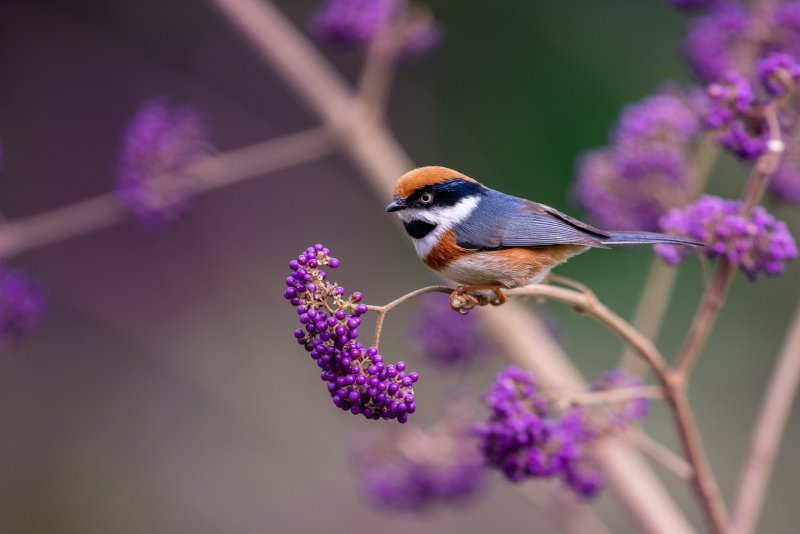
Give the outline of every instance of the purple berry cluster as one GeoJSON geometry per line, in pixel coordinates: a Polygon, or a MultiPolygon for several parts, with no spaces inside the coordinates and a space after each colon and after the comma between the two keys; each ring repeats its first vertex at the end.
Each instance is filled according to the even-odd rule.
{"type": "MultiPolygon", "coordinates": [[[[598,406],[573,407],[558,414],[550,404],[553,400],[538,389],[531,375],[515,367],[510,367],[498,374],[494,384],[483,398],[490,410],[489,422],[476,428],[482,442],[482,451],[489,464],[501,470],[510,481],[518,482],[529,477],[542,478],[560,477],[563,482],[578,495],[587,498],[595,496],[603,486],[603,475],[592,454],[592,445],[600,438],[637,422],[647,415],[649,404],[648,399],[640,398],[598,406]]],[[[641,382],[619,370],[608,373],[592,386],[591,392],[600,392],[641,386],[641,382]]]]}
{"type": "Polygon", "coordinates": [[[781,52],[800,59],[800,4],[794,0],[781,0],[772,10],[752,10],[732,1],[704,2],[688,2],[670,1],[674,4],[705,3],[705,14],[692,22],[684,43],[684,50],[690,65],[699,79],[705,83],[722,80],[731,70],[749,76],[756,73],[755,64],[771,52],[781,52]]]}
{"type": "MultiPolygon", "coordinates": [[[[785,261],[797,258],[799,251],[784,222],[777,220],[759,205],[748,220],[741,216],[741,202],[712,196],[703,196],[698,202],[684,210],[672,210],[661,219],[661,227],[664,232],[691,237],[708,244],[703,250],[709,258],[723,257],[737,266],[751,279],[757,278],[758,274],[775,275],[783,273],[785,261]]],[[[675,265],[691,253],[686,247],[660,244],[655,247],[656,253],[669,263],[675,265]]]]}
{"type": "Polygon", "coordinates": [[[744,160],[753,161],[765,152],[768,133],[766,125],[755,103],[755,94],[749,81],[735,72],[729,72],[722,83],[713,83],[708,86],[709,106],[708,113],[703,123],[707,129],[720,131],[718,142],[731,152],[744,160]]]}
{"type": "Polygon", "coordinates": [[[116,180],[116,190],[119,198],[147,228],[159,229],[167,226],[186,214],[191,207],[191,198],[196,191],[195,179],[188,173],[190,166],[211,151],[210,128],[202,115],[195,109],[174,103],[164,98],[154,98],[143,105],[129,123],[125,132],[119,156],[116,180]]]}
{"type": "Polygon", "coordinates": [[[421,354],[442,369],[469,364],[477,358],[486,354],[491,348],[479,329],[478,318],[473,314],[455,314],[449,304],[449,300],[440,295],[430,295],[423,299],[419,312],[411,324],[409,330],[409,337],[415,340],[421,354]]]}
{"type": "Polygon", "coordinates": [[[758,76],[761,83],[767,93],[774,97],[780,97],[795,90],[800,79],[800,67],[794,57],[788,54],[777,52],[771,52],[763,59],[758,63],[758,76]]]}
{"type": "Polygon", "coordinates": [[[47,309],[47,301],[44,289],[40,284],[31,280],[21,272],[0,264],[0,339],[17,339],[37,326],[45,316],[47,309]]]}
{"type": "Polygon", "coordinates": [[[490,409],[489,422],[476,428],[481,441],[482,451],[488,463],[502,471],[510,481],[519,482],[529,477],[544,478],[553,478],[558,476],[574,490],[585,497],[591,497],[598,492],[602,484],[598,471],[584,469],[586,446],[592,437],[575,411],[566,412],[562,417],[552,414],[545,397],[540,394],[531,375],[515,367],[510,367],[498,374],[494,384],[484,396],[484,401],[490,409]]]}
{"type": "Polygon", "coordinates": [[[385,364],[376,347],[366,347],[357,341],[362,316],[368,312],[368,307],[362,303],[362,293],[355,292],[345,299],[345,289],[327,278],[327,274],[321,267],[337,268],[340,263],[338,259],[331,257],[329,249],[318,244],[307,249],[289,264],[293,273],[286,279],[285,297],[295,307],[301,327],[294,331],[295,338],[310,354],[322,371],[321,378],[326,383],[334,404],[341,409],[371,419],[396,419],[403,424],[416,409],[413,386],[420,376],[415,372],[406,372],[406,363],[385,364]]]}
{"type": "MultiPolygon", "coordinates": [[[[347,45],[362,45],[370,43],[382,32],[391,26],[400,17],[405,15],[406,3],[402,0],[325,0],[318,8],[312,20],[311,27],[312,32],[318,39],[337,42],[347,45]]],[[[428,54],[442,42],[443,32],[441,26],[426,13],[409,21],[406,27],[401,52],[403,56],[423,55],[428,54]]]]}
{"type": "Polygon", "coordinates": [[[578,203],[598,225],[619,230],[639,229],[655,231],[660,216],[670,208],[684,205],[687,200],[688,186],[692,178],[691,170],[688,164],[688,151],[690,143],[699,130],[700,123],[687,98],[677,94],[661,93],[625,108],[612,135],[612,146],[584,154],[577,163],[574,195],[578,203]]]}
{"type": "Polygon", "coordinates": [[[377,506],[393,511],[416,512],[425,512],[444,505],[466,503],[474,497],[484,485],[486,472],[476,439],[469,426],[460,421],[446,420],[427,430],[410,427],[398,434],[386,433],[360,440],[354,449],[353,460],[364,496],[377,506]]]}

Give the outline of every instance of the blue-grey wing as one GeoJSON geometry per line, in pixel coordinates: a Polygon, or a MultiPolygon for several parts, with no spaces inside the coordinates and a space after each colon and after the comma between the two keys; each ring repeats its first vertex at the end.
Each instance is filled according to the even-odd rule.
{"type": "Polygon", "coordinates": [[[608,237],[608,233],[586,224],[547,206],[494,191],[481,198],[479,205],[467,219],[456,226],[456,243],[463,248],[475,250],[492,250],[513,247],[536,247],[563,244],[573,244],[594,247],[603,247],[601,240],[608,237]]]}

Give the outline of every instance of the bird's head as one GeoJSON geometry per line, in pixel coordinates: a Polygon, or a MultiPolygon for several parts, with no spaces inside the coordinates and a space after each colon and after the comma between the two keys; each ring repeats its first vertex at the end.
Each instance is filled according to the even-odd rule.
{"type": "Polygon", "coordinates": [[[410,171],[399,178],[395,187],[393,200],[386,208],[386,212],[397,212],[412,237],[417,238],[423,237],[436,227],[449,227],[469,216],[487,190],[475,180],[463,174],[449,168],[437,166],[427,166],[410,171]]]}

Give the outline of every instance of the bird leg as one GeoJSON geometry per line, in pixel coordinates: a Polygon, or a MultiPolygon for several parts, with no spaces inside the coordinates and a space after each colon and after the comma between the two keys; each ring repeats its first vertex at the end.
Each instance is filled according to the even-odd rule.
{"type": "Polygon", "coordinates": [[[494,285],[475,285],[471,286],[459,286],[455,289],[454,294],[465,298],[471,303],[471,307],[478,305],[484,305],[487,303],[494,305],[501,305],[505,303],[507,299],[500,286],[494,285]],[[489,300],[482,295],[477,296],[469,294],[472,292],[484,290],[493,290],[497,298],[489,300]]]}

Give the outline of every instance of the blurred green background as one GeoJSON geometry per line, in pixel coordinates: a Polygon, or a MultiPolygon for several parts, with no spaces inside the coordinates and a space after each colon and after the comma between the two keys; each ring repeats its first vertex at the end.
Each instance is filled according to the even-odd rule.
{"type": "MultiPolygon", "coordinates": [[[[0,351],[0,533],[76,532],[346,532],[361,529],[555,532],[555,523],[496,478],[486,496],[470,507],[417,517],[390,515],[363,504],[346,459],[348,439],[376,426],[334,410],[310,360],[293,342],[294,314],[281,297],[287,261],[310,243],[323,242],[344,262],[337,276],[346,289],[364,291],[367,302],[380,303],[435,279],[417,260],[408,241],[344,156],[333,156],[203,196],[189,220],[163,233],[147,234],[132,222],[22,255],[9,262],[48,283],[52,310],[46,323],[21,344],[0,351]]],[[[429,4],[447,31],[444,45],[430,57],[401,66],[391,100],[389,122],[416,163],[449,165],[491,186],[581,215],[568,197],[575,158],[583,151],[606,143],[610,127],[624,105],[654,92],[664,80],[689,80],[678,53],[687,19],[657,0],[433,2],[429,4]]],[[[0,134],[7,152],[7,171],[0,179],[0,210],[9,218],[32,215],[109,190],[122,125],[147,97],[165,94],[205,109],[215,126],[221,151],[315,125],[315,117],[208,4],[200,1],[5,0],[0,5],[0,134]]],[[[727,499],[731,498],[759,400],[800,289],[800,269],[793,262],[782,277],[751,283],[737,274],[726,306],[693,379],[691,394],[711,461],[727,499]]],[[[647,249],[632,251],[596,251],[577,258],[558,271],[588,284],[611,309],[630,317],[653,255],[647,249]]],[[[800,418],[792,414],[765,509],[761,532],[795,532],[798,521],[800,418]]],[[[590,379],[616,364],[621,347],[611,334],[559,304],[547,304],[569,354],[590,379]]],[[[437,397],[461,377],[437,373],[413,357],[405,326],[413,305],[389,317],[383,350],[421,370],[417,421],[434,421],[437,397]]],[[[704,284],[698,264],[685,265],[659,345],[669,357],[678,349],[704,284]]],[[[709,189],[736,197],[747,176],[732,160],[723,157],[709,189]]],[[[612,499],[604,495],[597,507],[614,532],[635,531],[612,499]]],[[[325,54],[352,80],[358,74],[358,53],[325,47],[325,54]]],[[[671,420],[658,408],[644,426],[676,449],[671,420]]],[[[277,2],[298,25],[305,26],[316,2],[277,2]]],[[[699,517],[684,484],[665,475],[678,500],[693,518],[699,517]]],[[[770,209],[800,236],[799,211],[770,205],[770,209]]]]}

